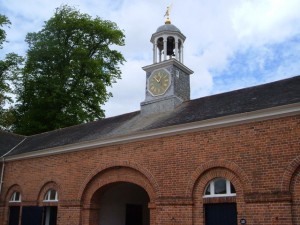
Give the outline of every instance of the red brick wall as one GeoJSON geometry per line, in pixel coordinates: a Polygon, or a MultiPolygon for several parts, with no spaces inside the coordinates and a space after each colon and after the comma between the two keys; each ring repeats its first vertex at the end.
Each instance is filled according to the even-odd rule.
{"type": "MultiPolygon", "coordinates": [[[[160,138],[70,153],[38,158],[16,161],[6,163],[3,189],[1,200],[4,205],[3,209],[7,210],[9,196],[13,187],[18,187],[22,194],[22,205],[44,205],[42,199],[49,186],[53,185],[59,192],[58,215],[58,225],[75,224],[87,225],[97,214],[91,213],[93,206],[89,204],[96,191],[113,182],[123,181],[135,183],[144,188],[150,197],[151,224],[204,224],[203,204],[207,201],[233,201],[237,203],[238,219],[247,218],[247,224],[266,225],[270,224],[291,225],[293,212],[294,225],[300,225],[299,209],[300,195],[300,177],[299,173],[300,163],[300,115],[291,117],[251,123],[160,138]],[[212,179],[220,176],[230,180],[235,186],[237,193],[237,197],[227,199],[203,200],[202,196],[206,185],[212,179]]],[[[4,217],[0,220],[6,225],[7,211],[4,211],[4,217]]]]}

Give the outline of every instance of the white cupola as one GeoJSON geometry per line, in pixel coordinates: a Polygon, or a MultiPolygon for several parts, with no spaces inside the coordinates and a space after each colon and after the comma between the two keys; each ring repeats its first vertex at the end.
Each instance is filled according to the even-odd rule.
{"type": "Polygon", "coordinates": [[[184,42],[186,38],[181,32],[175,25],[172,24],[168,16],[165,24],[159,27],[158,28],[154,34],[152,34],[151,40],[150,40],[153,45],[153,63],[158,63],[169,59],[174,58],[180,62],[183,63],[183,54],[184,42]]]}

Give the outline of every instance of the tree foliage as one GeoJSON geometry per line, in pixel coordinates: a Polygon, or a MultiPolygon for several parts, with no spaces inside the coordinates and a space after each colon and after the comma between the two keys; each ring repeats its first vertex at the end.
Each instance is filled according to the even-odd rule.
{"type": "MultiPolygon", "coordinates": [[[[1,113],[3,110],[3,106],[8,98],[5,94],[9,91],[9,86],[6,81],[7,79],[6,73],[7,69],[7,64],[5,60],[0,60],[0,107],[1,113]]],[[[6,16],[2,15],[0,15],[0,49],[4,48],[2,47],[3,43],[6,39],[6,33],[4,29],[2,28],[5,24],[6,25],[10,24],[10,22],[6,16]]]]}
{"type": "Polygon", "coordinates": [[[108,99],[111,95],[106,88],[112,85],[120,76],[121,72],[119,67],[124,61],[123,55],[119,51],[112,49],[116,46],[120,46],[124,45],[124,33],[111,21],[103,20],[98,17],[94,19],[89,15],[81,13],[74,8],[65,5],[56,9],[54,16],[45,23],[41,31],[34,33],[30,33],[25,37],[29,47],[22,77],[17,88],[18,103],[16,110],[16,115],[15,132],[23,134],[33,134],[51,130],[98,119],[104,117],[104,111],[100,108],[108,99]]]}
{"type": "MultiPolygon", "coordinates": [[[[12,103],[12,98],[8,95],[12,93],[11,86],[15,79],[16,75],[20,73],[20,65],[23,60],[23,58],[14,53],[8,53],[4,59],[0,60],[0,129],[9,130],[13,123],[14,122],[13,109],[12,107],[8,107],[8,103],[12,103]]],[[[3,44],[6,40],[6,32],[2,27],[6,25],[10,25],[10,22],[6,16],[0,14],[0,49],[3,49],[3,44]]]]}
{"type": "Polygon", "coordinates": [[[6,16],[2,15],[0,15],[0,49],[2,49],[2,45],[3,43],[6,39],[6,33],[4,29],[2,28],[3,26],[11,24],[11,23],[6,16]]]}

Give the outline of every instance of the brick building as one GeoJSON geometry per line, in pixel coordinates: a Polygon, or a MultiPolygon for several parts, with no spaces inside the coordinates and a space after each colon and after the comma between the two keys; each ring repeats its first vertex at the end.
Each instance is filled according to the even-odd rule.
{"type": "Polygon", "coordinates": [[[244,224],[267,225],[300,225],[300,76],[262,85],[211,96],[190,100],[189,75],[194,73],[183,64],[183,46],[185,37],[178,28],[167,21],[164,25],[158,28],[151,38],[153,45],[153,64],[143,68],[146,72],[145,101],[141,103],[141,111],[134,112],[89,123],[31,136],[21,136],[0,131],[1,179],[0,225],[138,225],[231,225],[244,224]]]}

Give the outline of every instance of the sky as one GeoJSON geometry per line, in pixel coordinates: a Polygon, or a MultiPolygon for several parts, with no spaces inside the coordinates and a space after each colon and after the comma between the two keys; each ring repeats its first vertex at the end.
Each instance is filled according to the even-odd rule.
{"type": "Polygon", "coordinates": [[[28,47],[25,38],[27,33],[40,31],[47,20],[53,16],[56,8],[65,4],[76,7],[80,12],[116,22],[118,26],[126,34],[125,46],[118,48],[124,56],[127,61],[121,66],[122,78],[109,89],[113,95],[104,106],[107,118],[140,109],[140,103],[144,101],[146,80],[142,67],[152,64],[152,45],[150,41],[151,36],[159,26],[164,24],[167,6],[172,5],[170,15],[171,22],[186,36],[184,47],[184,64],[195,72],[191,76],[191,100],[202,97],[266,83],[295,76],[300,74],[300,0],[175,0],[169,1],[163,0],[25,0],[0,0],[0,14],[7,16],[12,23],[9,29],[6,29],[8,41],[0,51],[0,59],[3,59],[6,53],[13,52],[24,56],[28,47]]]}

